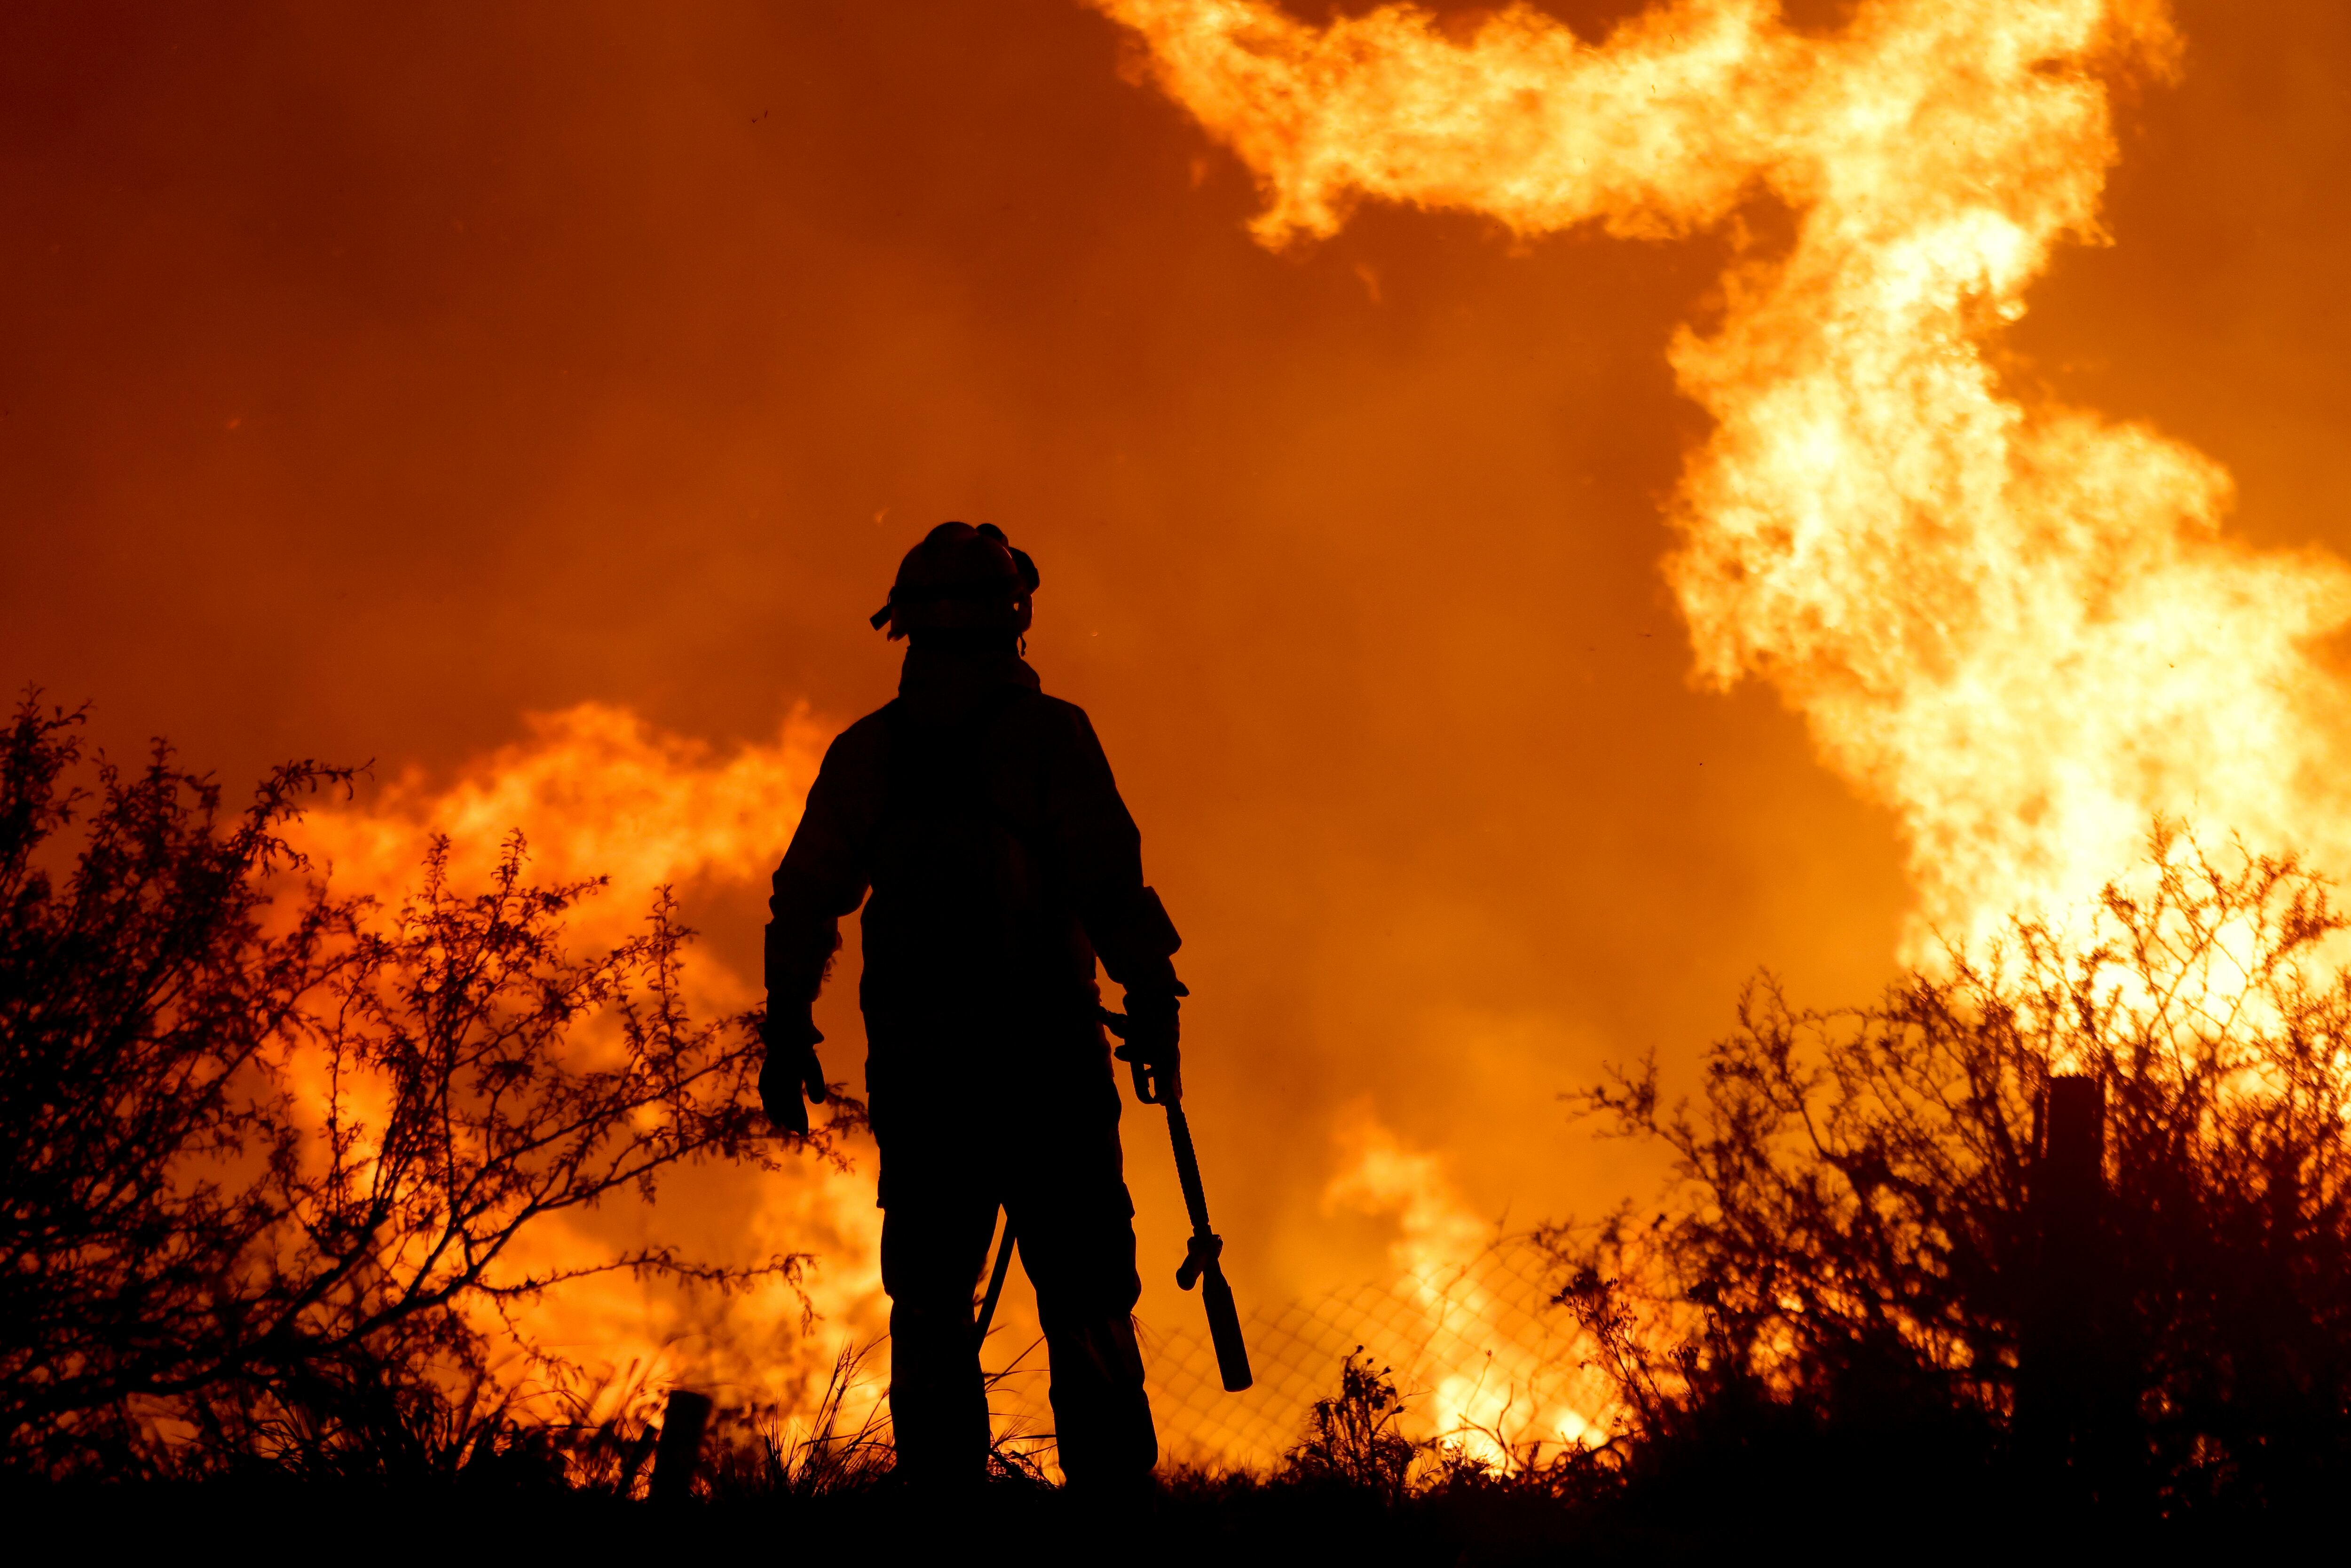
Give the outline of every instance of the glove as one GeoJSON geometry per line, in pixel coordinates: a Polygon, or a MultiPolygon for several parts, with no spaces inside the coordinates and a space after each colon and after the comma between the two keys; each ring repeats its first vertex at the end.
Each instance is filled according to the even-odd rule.
{"type": "Polygon", "coordinates": [[[758,1084],[763,1108],[778,1133],[805,1136],[810,1129],[805,1101],[823,1104],[828,1095],[821,1066],[814,1048],[823,1038],[810,1018],[783,1022],[770,1015],[763,1019],[759,1031],[768,1050],[758,1084]]]}
{"type": "Polygon", "coordinates": [[[1175,995],[1130,995],[1125,998],[1125,1015],[1105,1014],[1105,1021],[1124,1041],[1113,1053],[1131,1066],[1137,1100],[1144,1103],[1175,1103],[1181,1100],[1179,1001],[1175,995]]]}

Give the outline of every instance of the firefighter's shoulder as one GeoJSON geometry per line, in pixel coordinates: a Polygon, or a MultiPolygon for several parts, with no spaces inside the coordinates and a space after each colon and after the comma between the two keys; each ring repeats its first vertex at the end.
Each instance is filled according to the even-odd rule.
{"type": "Polygon", "coordinates": [[[879,767],[887,750],[885,707],[860,718],[838,735],[828,747],[820,769],[821,774],[859,774],[879,767]]]}

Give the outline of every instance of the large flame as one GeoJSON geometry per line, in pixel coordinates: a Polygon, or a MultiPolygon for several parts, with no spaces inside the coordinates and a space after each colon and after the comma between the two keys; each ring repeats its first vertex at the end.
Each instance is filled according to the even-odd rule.
{"type": "MultiPolygon", "coordinates": [[[[797,824],[827,736],[804,712],[794,712],[771,744],[742,746],[730,755],[657,729],[627,710],[591,703],[527,719],[528,737],[470,763],[445,787],[409,774],[364,804],[317,813],[299,825],[298,841],[341,894],[368,894],[394,907],[413,882],[429,834],[449,836],[453,881],[478,885],[509,832],[525,835],[534,880],[560,883],[609,875],[605,894],[573,905],[567,935],[576,946],[609,945],[640,930],[654,889],[671,885],[685,901],[757,887],[777,863],[797,824]]],[[[736,1402],[757,1401],[807,1410],[842,1344],[871,1345],[883,1331],[870,1148],[856,1173],[845,1176],[812,1160],[778,1174],[707,1166],[672,1173],[653,1206],[616,1205],[576,1220],[548,1218],[522,1233],[508,1261],[517,1270],[595,1264],[630,1242],[659,1238],[702,1257],[746,1264],[796,1252],[815,1260],[797,1289],[782,1281],[726,1297],[688,1293],[618,1273],[566,1284],[521,1313],[520,1325],[531,1340],[590,1369],[707,1386],[736,1402]],[[821,1327],[804,1333],[804,1309],[812,1309],[821,1327]]],[[[758,998],[758,977],[734,969],[707,941],[695,947],[681,977],[694,1008],[706,1018],[743,1009],[758,998]]],[[[885,1354],[873,1359],[871,1397],[886,1374],[885,1354]]]]}
{"type": "MultiPolygon", "coordinates": [[[[331,864],[338,887],[393,898],[413,879],[427,833],[441,832],[451,840],[453,873],[462,881],[480,881],[509,832],[523,832],[533,874],[548,882],[610,878],[611,894],[579,904],[571,919],[574,936],[609,940],[638,929],[647,894],[665,884],[680,891],[764,883],[790,839],[828,737],[803,709],[793,712],[772,744],[746,746],[723,758],[704,743],[661,732],[627,709],[590,702],[559,713],[526,716],[527,737],[471,762],[442,788],[413,770],[388,785],[362,809],[323,812],[303,824],[303,848],[331,864]]],[[[757,999],[747,981],[705,956],[690,971],[716,997],[737,1008],[757,999]]]]}
{"type": "Polygon", "coordinates": [[[2022,399],[2003,387],[1986,351],[2062,241],[2097,239],[2097,201],[2115,152],[2106,78],[2171,68],[2177,42],[2152,0],[1874,0],[1833,37],[1795,31],[1770,0],[1684,0],[1626,23],[1596,46],[1521,5],[1462,34],[1406,5],[1309,27],[1261,0],[1094,0],[1144,39],[1158,82],[1258,173],[1268,203],[1255,231],[1270,246],[1334,233],[1357,197],[1486,214],[1524,236],[1593,224],[1617,235],[1664,236],[1727,225],[1739,239],[1715,329],[1682,329],[1669,352],[1682,389],[1715,418],[1670,509],[1680,541],[1665,568],[1691,629],[1698,679],[1718,688],[1761,674],[1802,714],[1827,762],[1898,815],[1919,900],[1917,928],[1978,937],[2016,909],[2067,910],[2130,865],[2153,814],[2311,851],[2344,869],[2336,750],[2346,692],[2315,647],[2351,615],[2351,571],[2320,552],[2260,553],[2220,536],[2231,486],[2217,464],[2149,429],[2022,399]],[[1774,198],[1794,220],[1784,246],[1746,239],[1742,205],[1774,198]]]}

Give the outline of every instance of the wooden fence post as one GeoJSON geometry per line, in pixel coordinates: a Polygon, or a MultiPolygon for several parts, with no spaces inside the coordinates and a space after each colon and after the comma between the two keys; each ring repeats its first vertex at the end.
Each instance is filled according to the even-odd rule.
{"type": "Polygon", "coordinates": [[[2088,1075],[2063,1074],[2051,1077],[2042,1119],[2043,1134],[2028,1195],[2036,1249],[2021,1338],[2016,1413],[2018,1437],[2029,1461],[2065,1490],[2096,1490],[2111,1399],[2108,1347],[2101,1343],[2105,1266],[2100,1217],[2104,1200],[2105,1107],[2102,1082],[2088,1075]]]}
{"type": "Polygon", "coordinates": [[[658,1502],[680,1501],[687,1498],[699,1464],[701,1446],[714,1403],[707,1396],[684,1389],[673,1389],[667,1398],[649,1490],[650,1500],[658,1502]]]}

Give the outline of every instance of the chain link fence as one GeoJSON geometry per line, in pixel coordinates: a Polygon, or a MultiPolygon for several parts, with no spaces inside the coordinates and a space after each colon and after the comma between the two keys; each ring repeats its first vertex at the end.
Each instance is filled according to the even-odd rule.
{"type": "MultiPolygon", "coordinates": [[[[1240,1395],[1225,1392],[1205,1322],[1142,1326],[1148,1386],[1165,1459],[1211,1468],[1271,1468],[1305,1436],[1314,1403],[1336,1391],[1343,1361],[1360,1347],[1374,1365],[1391,1369],[1405,1403],[1404,1428],[1411,1437],[1456,1442],[1489,1462],[1522,1465],[1604,1428],[1612,1402],[1603,1379],[1586,1365],[1586,1346],[1567,1312],[1552,1304],[1555,1269],[1528,1238],[1505,1236],[1468,1262],[1363,1284],[1247,1312],[1242,1322],[1256,1381],[1240,1395]]],[[[1051,1425],[1042,1348],[1033,1343],[994,1380],[992,1400],[998,1433],[1046,1460],[1051,1425]]]]}

